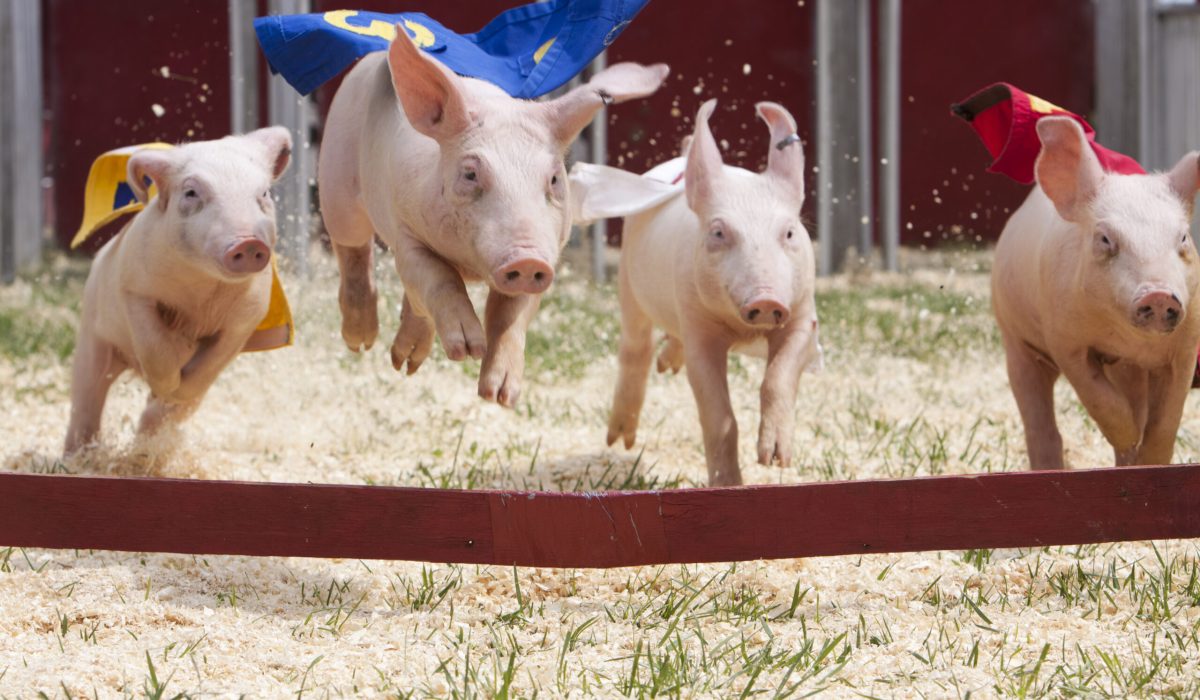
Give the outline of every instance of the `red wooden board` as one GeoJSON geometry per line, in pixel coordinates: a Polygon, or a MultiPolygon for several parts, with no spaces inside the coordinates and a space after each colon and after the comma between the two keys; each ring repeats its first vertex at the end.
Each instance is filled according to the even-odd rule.
{"type": "Polygon", "coordinates": [[[0,473],[0,546],[192,553],[378,559],[583,568],[973,548],[1028,547],[1200,536],[1200,464],[998,474],[645,492],[567,493],[491,491],[0,473]]]}

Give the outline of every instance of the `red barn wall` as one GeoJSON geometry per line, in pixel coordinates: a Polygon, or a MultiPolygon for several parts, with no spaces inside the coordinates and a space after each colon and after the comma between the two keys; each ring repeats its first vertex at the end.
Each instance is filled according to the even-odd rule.
{"type": "MultiPolygon", "coordinates": [[[[947,239],[995,239],[1007,210],[1018,204],[1027,188],[986,172],[987,155],[969,128],[949,115],[948,104],[993,81],[1004,80],[1086,115],[1094,103],[1092,6],[1088,0],[908,0],[903,3],[902,162],[903,241],[908,244],[937,243],[947,239]]],[[[125,0],[119,3],[44,0],[46,100],[50,138],[46,164],[54,183],[54,216],[59,242],[68,241],[81,217],[83,186],[92,158],[111,147],[154,140],[176,141],[219,137],[229,130],[227,1],[223,0],[125,0]]],[[[680,138],[691,131],[695,109],[710,96],[721,101],[712,123],[728,163],[761,168],[766,150],[765,128],[753,117],[753,103],[764,98],[780,102],[796,117],[810,167],[815,165],[813,32],[815,0],[698,3],[690,0],[652,0],[610,49],[609,61],[670,62],[673,72],[665,88],[653,97],[610,109],[609,163],[637,171],[676,154],[680,138]]],[[[315,0],[313,10],[346,9],[425,12],[459,32],[474,32],[510,3],[364,0],[315,0]]],[[[318,102],[326,109],[336,85],[318,90],[318,102]]],[[[806,216],[816,218],[811,179],[806,216]]]]}
{"type": "Polygon", "coordinates": [[[89,167],[98,154],[116,147],[159,140],[170,142],[214,138],[227,134],[230,126],[228,27],[228,3],[224,0],[123,0],[119,2],[81,2],[77,0],[43,0],[44,100],[49,117],[49,144],[46,160],[47,175],[53,179],[53,223],[57,240],[64,246],[69,243],[82,218],[83,191],[89,167]]]}

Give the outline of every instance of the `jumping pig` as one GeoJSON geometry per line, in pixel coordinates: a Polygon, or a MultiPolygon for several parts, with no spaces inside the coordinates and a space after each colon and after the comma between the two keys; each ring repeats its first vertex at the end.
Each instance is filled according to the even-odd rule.
{"type": "Polygon", "coordinates": [[[992,279],[993,305],[1005,348],[1009,381],[1023,421],[1030,464],[1035,469],[1063,469],[1063,447],[1054,412],[1053,387],[1060,373],[1066,376],[1087,411],[1114,449],[1116,465],[1170,463],[1186,395],[1196,366],[1200,331],[1200,308],[1196,308],[1200,268],[1188,227],[1200,175],[1197,152],[1186,154],[1168,174],[1130,175],[1105,173],[1076,121],[1065,117],[1043,117],[1036,126],[1043,147],[1036,164],[1037,185],[1007,223],[997,244],[992,279]]]}
{"type": "Polygon", "coordinates": [[[519,397],[524,366],[525,333],[540,300],[554,278],[554,268],[570,230],[569,194],[563,158],[569,145],[603,105],[652,94],[669,73],[666,65],[616,64],[561,97],[543,103],[517,100],[489,82],[458,76],[416,48],[401,25],[388,51],[368,55],[347,75],[332,104],[320,153],[319,181],[322,212],[339,264],[343,340],[354,351],[371,347],[378,334],[377,294],[372,277],[373,238],[376,234],[391,248],[404,291],[400,322],[391,350],[393,367],[414,373],[431,351],[435,330],[449,358],[483,357],[478,389],[481,397],[511,407],[519,397]],[[463,284],[480,279],[490,286],[482,327],[463,284]]]}
{"type": "Polygon", "coordinates": [[[111,384],[127,368],[139,373],[152,390],[138,432],[153,432],[166,420],[180,420],[192,412],[221,371],[239,352],[267,312],[273,279],[269,263],[276,237],[275,210],[269,187],[286,169],[291,153],[291,134],[280,126],[213,141],[192,143],[168,150],[141,150],[129,159],[127,181],[140,201],[148,201],[147,178],[155,184],[158,193],[96,256],[86,283],[73,367],[71,416],[64,449],[68,455],[94,439],[100,428],[102,411],[111,384]]]}
{"type": "Polygon", "coordinates": [[[761,391],[761,419],[757,451],[759,464],[790,464],[796,391],[802,370],[821,359],[814,295],[814,255],[809,235],[799,217],[804,198],[804,156],[792,116],[778,104],[761,101],[756,109],[771,131],[767,169],[760,174],[724,164],[708,124],[716,100],[710,100],[699,109],[683,172],[685,196],[671,196],[652,171],[642,178],[618,171],[587,189],[588,206],[636,200],[639,181],[649,207],[625,219],[619,269],[619,293],[622,323],[618,378],[606,440],[610,445],[622,438],[627,449],[634,443],[653,351],[652,330],[658,326],[668,337],[658,360],[659,372],[684,366],[698,406],[710,486],[741,484],[736,426],[727,383],[727,355],[732,349],[767,358],[761,391]]]}

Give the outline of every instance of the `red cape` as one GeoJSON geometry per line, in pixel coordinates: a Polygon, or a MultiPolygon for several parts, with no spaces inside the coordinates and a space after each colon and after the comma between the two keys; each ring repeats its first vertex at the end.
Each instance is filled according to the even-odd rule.
{"type": "Polygon", "coordinates": [[[1120,174],[1144,174],[1145,170],[1133,159],[1096,143],[1094,129],[1082,117],[1006,83],[996,83],[977,92],[959,103],[951,105],[951,112],[970,123],[994,159],[987,172],[1003,174],[1023,184],[1032,184],[1034,180],[1034,165],[1042,147],[1034,125],[1040,118],[1051,115],[1071,117],[1081,125],[1090,144],[1105,171],[1120,174]]]}

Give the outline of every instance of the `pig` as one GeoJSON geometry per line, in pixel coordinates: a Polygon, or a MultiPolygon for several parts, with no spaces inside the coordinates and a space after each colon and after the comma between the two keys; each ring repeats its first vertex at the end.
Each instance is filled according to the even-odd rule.
{"type": "Polygon", "coordinates": [[[1067,117],[1043,117],[1036,125],[1042,148],[1036,164],[1036,185],[1007,222],[997,245],[991,281],[993,306],[1005,350],[1009,381],[1023,422],[1029,460],[1032,469],[1063,469],[1063,443],[1055,419],[1053,388],[1060,373],[1066,376],[1087,411],[1113,448],[1116,465],[1169,463],[1200,346],[1200,310],[1197,299],[1200,267],[1188,227],[1200,175],[1196,151],[1184,156],[1169,173],[1126,175],[1104,173],[1079,124],[1067,117]]]}
{"type": "Polygon", "coordinates": [[[570,230],[569,196],[564,160],[565,150],[603,105],[653,94],[668,74],[667,65],[615,64],[557,99],[539,103],[516,99],[486,81],[459,76],[418,50],[400,24],[389,50],[365,56],[347,76],[332,103],[319,156],[318,177],[322,214],[339,264],[343,340],[352,351],[369,350],[378,335],[377,293],[372,276],[373,241],[376,235],[391,249],[404,290],[399,326],[390,350],[393,367],[414,373],[431,352],[435,331],[450,359],[483,358],[477,391],[482,398],[512,408],[520,394],[523,375],[525,334],[540,301],[554,279],[554,269],[570,230]],[[465,282],[486,281],[489,289],[482,326],[466,291],[465,282]]]}
{"type": "Polygon", "coordinates": [[[796,396],[801,372],[821,359],[814,291],[815,272],[813,246],[799,215],[804,201],[804,155],[792,115],[777,103],[759,102],[755,109],[771,132],[766,171],[757,173],[724,164],[708,123],[717,101],[711,99],[700,108],[690,142],[685,143],[684,196],[672,196],[660,178],[669,161],[640,179],[628,174],[590,181],[580,213],[636,200],[639,179],[645,210],[625,218],[618,277],[621,324],[619,371],[607,433],[609,446],[621,439],[627,449],[634,445],[653,351],[653,328],[665,330],[666,341],[656,362],[659,373],[684,367],[698,406],[710,486],[741,485],[736,424],[727,383],[727,355],[732,350],[767,358],[761,390],[761,418],[757,449],[758,463],[790,465],[796,396]]]}
{"type": "Polygon", "coordinates": [[[103,409],[112,382],[128,368],[140,375],[150,387],[150,395],[139,425],[139,434],[153,433],[167,422],[180,421],[193,412],[218,375],[241,350],[267,312],[272,284],[271,256],[276,239],[275,211],[270,188],[289,164],[292,140],[287,128],[273,127],[213,141],[195,142],[167,150],[140,150],[129,158],[126,178],[136,197],[147,205],[97,254],[86,282],[73,365],[70,420],[64,448],[68,456],[94,440],[100,429],[103,409]],[[147,179],[157,187],[156,197],[148,200],[147,179]]]}

